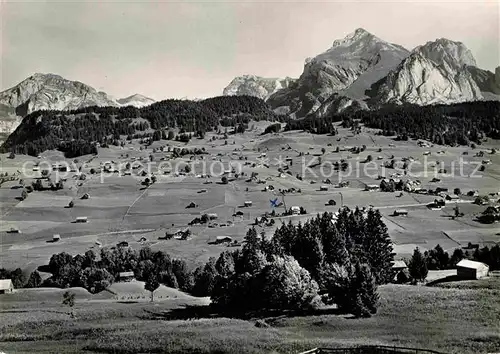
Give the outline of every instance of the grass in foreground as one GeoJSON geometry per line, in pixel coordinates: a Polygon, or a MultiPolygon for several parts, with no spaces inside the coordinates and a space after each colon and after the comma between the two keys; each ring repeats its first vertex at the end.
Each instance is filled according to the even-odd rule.
{"type": "Polygon", "coordinates": [[[441,288],[388,285],[380,288],[381,302],[378,315],[369,319],[353,319],[347,316],[328,315],[268,318],[269,328],[257,328],[254,321],[224,318],[174,321],[143,319],[147,311],[159,313],[166,310],[163,305],[146,304],[86,303],[80,304],[77,312],[78,320],[58,319],[45,321],[43,315],[35,321],[32,315],[29,321],[2,327],[0,349],[7,352],[51,352],[66,353],[83,351],[113,353],[294,353],[315,347],[328,347],[351,346],[363,344],[377,345],[397,345],[433,349],[448,353],[476,353],[499,352],[500,345],[500,291],[488,289],[445,289],[441,288]]]}

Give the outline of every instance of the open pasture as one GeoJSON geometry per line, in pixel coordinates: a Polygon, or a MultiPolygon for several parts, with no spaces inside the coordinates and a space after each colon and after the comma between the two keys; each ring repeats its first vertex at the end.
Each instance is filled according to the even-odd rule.
{"type": "Polygon", "coordinates": [[[498,318],[500,309],[498,290],[480,289],[445,289],[438,287],[387,285],[379,287],[381,302],[377,315],[369,319],[353,319],[349,316],[333,314],[322,314],[307,316],[285,316],[265,318],[270,328],[259,328],[255,326],[256,319],[199,318],[187,321],[179,320],[156,320],[173,309],[179,309],[187,304],[202,304],[203,299],[177,298],[164,298],[153,304],[136,298],[142,296],[129,284],[119,284],[118,293],[137,299],[117,301],[109,298],[113,294],[91,295],[82,290],[74,289],[77,294],[75,309],[77,320],[71,319],[67,309],[60,305],[60,290],[52,289],[41,295],[45,300],[42,305],[27,293],[6,295],[0,309],[3,320],[0,324],[0,347],[7,352],[24,352],[29,351],[67,353],[78,353],[85,349],[100,352],[154,352],[211,353],[215,351],[229,353],[296,353],[316,347],[331,347],[365,345],[382,345],[427,348],[455,354],[496,352],[500,343],[498,318]]]}

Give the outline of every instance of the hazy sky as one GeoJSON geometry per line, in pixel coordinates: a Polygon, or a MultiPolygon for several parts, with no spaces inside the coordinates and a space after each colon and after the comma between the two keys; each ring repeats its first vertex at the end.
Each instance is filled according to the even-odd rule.
{"type": "Polygon", "coordinates": [[[171,1],[108,1],[8,2],[1,0],[1,90],[8,88],[36,72],[55,73],[72,80],[78,80],[117,97],[123,97],[137,92],[158,99],[173,97],[203,97],[220,95],[223,89],[235,76],[246,74],[274,77],[298,77],[302,72],[304,60],[328,49],[333,41],[361,27],[383,39],[411,49],[420,44],[443,37],[463,42],[473,53],[479,66],[491,70],[500,64],[500,16],[499,1],[367,1],[362,2],[254,1],[171,1]]]}

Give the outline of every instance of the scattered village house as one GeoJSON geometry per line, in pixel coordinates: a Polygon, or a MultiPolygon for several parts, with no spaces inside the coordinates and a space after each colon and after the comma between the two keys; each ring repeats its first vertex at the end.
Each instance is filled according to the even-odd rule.
{"type": "Polygon", "coordinates": [[[291,209],[292,214],[295,215],[299,215],[300,213],[300,207],[298,206],[292,206],[291,209]]]}
{"type": "Polygon", "coordinates": [[[457,276],[462,279],[479,279],[487,276],[489,271],[489,266],[483,263],[464,259],[457,264],[457,276]]]}
{"type": "Polygon", "coordinates": [[[84,216],[80,216],[82,217],[77,217],[75,221],[78,223],[87,223],[88,219],[88,217],[84,216]]]}
{"type": "Polygon", "coordinates": [[[218,215],[215,213],[208,213],[207,215],[209,219],[210,220],[214,220],[218,218],[218,215]]]}
{"type": "Polygon", "coordinates": [[[409,279],[409,275],[407,266],[404,260],[396,260],[392,262],[392,269],[394,273],[394,279],[392,279],[396,282],[404,282],[409,279]]]}
{"type": "Polygon", "coordinates": [[[396,216],[406,216],[408,215],[408,211],[405,209],[397,209],[395,210],[393,215],[396,216]]]}
{"type": "Polygon", "coordinates": [[[244,204],[245,207],[251,207],[252,205],[252,201],[245,201],[244,204]]]}
{"type": "Polygon", "coordinates": [[[366,186],[365,190],[368,191],[376,191],[380,189],[380,186],[378,185],[373,184],[371,185],[366,185],[366,186]]]}
{"type": "Polygon", "coordinates": [[[217,236],[216,239],[215,243],[218,244],[226,243],[230,243],[232,240],[233,239],[229,236],[217,236]]]}
{"type": "Polygon", "coordinates": [[[0,294],[12,293],[14,290],[13,284],[11,280],[12,279],[1,279],[0,282],[0,294]]]}

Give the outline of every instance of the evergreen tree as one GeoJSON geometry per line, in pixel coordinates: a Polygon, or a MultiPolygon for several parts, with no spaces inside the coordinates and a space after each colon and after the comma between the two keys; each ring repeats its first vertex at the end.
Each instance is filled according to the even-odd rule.
{"type": "Polygon", "coordinates": [[[349,286],[349,312],[358,317],[369,317],[376,313],[378,304],[379,296],[377,292],[377,288],[375,278],[372,274],[369,265],[357,262],[354,267],[354,273],[349,286]]]}
{"type": "Polygon", "coordinates": [[[393,278],[392,269],[392,264],[394,257],[392,242],[388,233],[387,227],[383,221],[379,210],[369,209],[366,220],[366,236],[363,240],[363,244],[362,245],[365,257],[378,284],[383,284],[389,282],[393,278]]]}
{"type": "Polygon", "coordinates": [[[27,288],[36,288],[40,287],[42,283],[42,279],[38,271],[36,270],[34,270],[30,275],[30,276],[26,285],[27,288]]]}

